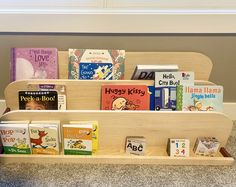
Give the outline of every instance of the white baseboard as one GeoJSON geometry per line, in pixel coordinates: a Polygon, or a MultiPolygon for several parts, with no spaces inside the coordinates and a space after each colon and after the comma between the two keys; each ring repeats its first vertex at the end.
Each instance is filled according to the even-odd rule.
{"type": "MultiPolygon", "coordinates": [[[[235,120],[236,120],[236,103],[224,103],[224,107],[223,111],[230,119],[235,120]]],[[[1,114],[5,111],[6,107],[6,105],[5,100],[0,100],[0,114],[1,114]]]]}

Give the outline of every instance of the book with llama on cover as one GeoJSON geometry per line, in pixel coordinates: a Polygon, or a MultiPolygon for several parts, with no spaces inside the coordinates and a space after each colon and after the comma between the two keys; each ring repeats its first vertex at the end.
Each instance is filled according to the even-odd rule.
{"type": "Polygon", "coordinates": [[[71,79],[75,79],[96,80],[117,80],[124,79],[124,70],[125,54],[125,50],[105,49],[69,49],[69,57],[68,74],[68,78],[71,79]]]}
{"type": "Polygon", "coordinates": [[[55,48],[19,48],[15,47],[17,48],[11,48],[11,62],[10,67],[11,77],[11,81],[19,80],[24,79],[58,79],[58,58],[57,49],[55,48]]]}
{"type": "Polygon", "coordinates": [[[187,86],[179,85],[181,86],[177,86],[177,110],[192,111],[215,111],[222,112],[223,110],[223,87],[218,85],[215,86],[211,85],[203,85],[187,86]]]}
{"type": "Polygon", "coordinates": [[[102,89],[101,108],[103,110],[150,110],[150,95],[148,86],[144,85],[102,85],[102,89]]]}

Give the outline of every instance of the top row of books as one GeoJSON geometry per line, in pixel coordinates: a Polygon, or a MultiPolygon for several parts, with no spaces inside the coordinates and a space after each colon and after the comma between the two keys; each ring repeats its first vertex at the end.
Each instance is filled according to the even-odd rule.
{"type": "MultiPolygon", "coordinates": [[[[124,79],[125,67],[125,50],[119,50],[109,49],[105,50],[99,49],[68,49],[68,79],[100,80],[120,80],[124,79]]],[[[11,81],[26,79],[59,79],[59,67],[58,52],[56,48],[11,48],[11,63],[10,67],[11,77],[11,81]]],[[[178,65],[137,65],[137,66],[131,79],[148,79],[155,80],[154,72],[160,69],[163,71],[178,71],[178,65]]]]}

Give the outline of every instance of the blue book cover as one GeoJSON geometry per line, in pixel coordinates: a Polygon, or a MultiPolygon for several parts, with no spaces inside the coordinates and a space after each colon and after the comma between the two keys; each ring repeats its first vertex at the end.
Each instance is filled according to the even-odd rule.
{"type": "Polygon", "coordinates": [[[155,110],[155,86],[148,86],[150,97],[150,110],[155,110]]]}
{"type": "Polygon", "coordinates": [[[79,79],[92,80],[112,80],[112,69],[113,65],[110,63],[80,63],[79,66],[79,79]]]}

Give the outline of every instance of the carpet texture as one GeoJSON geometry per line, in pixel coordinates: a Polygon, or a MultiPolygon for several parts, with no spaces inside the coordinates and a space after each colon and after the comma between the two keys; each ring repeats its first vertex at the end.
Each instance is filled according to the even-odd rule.
{"type": "MultiPolygon", "coordinates": [[[[236,186],[236,163],[232,166],[171,166],[149,165],[114,165],[66,164],[4,164],[0,166],[0,186],[69,186],[113,186],[180,186],[178,187],[187,186],[220,186],[236,186]]],[[[236,158],[236,148],[235,144],[236,140],[236,123],[235,123],[230,137],[227,144],[226,148],[233,157],[236,158]]]]}

